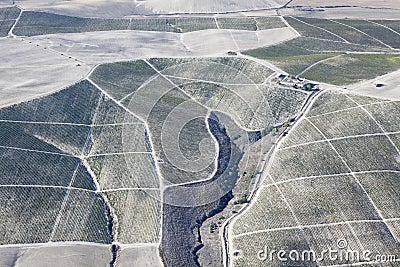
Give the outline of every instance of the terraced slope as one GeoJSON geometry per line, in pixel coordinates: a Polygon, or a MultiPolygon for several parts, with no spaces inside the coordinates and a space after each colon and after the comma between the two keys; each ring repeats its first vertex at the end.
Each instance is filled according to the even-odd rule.
{"type": "MultiPolygon", "coordinates": [[[[340,253],[349,249],[360,252],[369,250],[371,259],[378,255],[398,255],[400,251],[397,222],[400,221],[398,211],[400,206],[398,187],[400,167],[399,158],[399,144],[396,136],[400,129],[398,125],[390,123],[392,117],[400,115],[400,102],[390,101],[335,92],[325,91],[315,102],[306,114],[281,142],[275,155],[270,170],[265,174],[263,184],[255,198],[246,210],[235,219],[229,230],[231,262],[233,266],[285,266],[298,264],[312,266],[359,263],[368,259],[362,258],[338,258],[320,257],[323,249],[338,249],[340,253]],[[300,251],[314,251],[316,256],[315,260],[290,258],[284,262],[279,260],[276,255],[269,259],[269,252],[282,249],[288,252],[293,249],[300,251]],[[270,249],[265,258],[257,258],[257,252],[266,248],[270,249]]],[[[397,263],[389,264],[384,266],[396,266],[397,263]]]]}

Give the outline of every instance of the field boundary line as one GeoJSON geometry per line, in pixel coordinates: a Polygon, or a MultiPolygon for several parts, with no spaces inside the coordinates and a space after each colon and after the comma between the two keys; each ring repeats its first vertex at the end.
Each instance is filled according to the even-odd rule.
{"type": "Polygon", "coordinates": [[[303,36],[294,28],[294,27],[289,24],[283,16],[279,15],[279,17],[284,24],[291,30],[299,37],[303,36]]]}
{"type": "Polygon", "coordinates": [[[369,20],[365,20],[376,25],[380,26],[389,30],[398,35],[400,35],[400,33],[390,27],[379,23],[375,21],[369,20]]]}
{"type": "Polygon", "coordinates": [[[213,19],[214,17],[214,21],[216,25],[217,29],[221,29],[219,24],[217,20],[217,17],[214,16],[213,19]]]}
{"type": "Polygon", "coordinates": [[[122,249],[133,248],[150,247],[158,247],[159,245],[159,243],[136,243],[124,244],[118,243],[121,248],[122,249]]]}
{"type": "Polygon", "coordinates": [[[29,124],[36,124],[53,125],[63,125],[78,126],[89,127],[92,125],[86,124],[72,123],[58,122],[54,122],[34,121],[27,121],[11,120],[7,120],[1,119],[0,122],[11,123],[29,124]]]}
{"type": "Polygon", "coordinates": [[[129,97],[133,95],[142,88],[147,85],[158,77],[158,76],[159,75],[155,74],[152,76],[143,83],[135,90],[134,90],[126,95],[122,98],[117,102],[121,103],[129,97]]]}
{"type": "Polygon", "coordinates": [[[100,184],[97,178],[88,161],[84,158],[82,160],[83,167],[84,166],[92,179],[95,185],[96,191],[97,192],[101,191],[100,190],[100,184]]]}
{"type": "Polygon", "coordinates": [[[17,147],[3,146],[0,145],[0,148],[6,149],[10,149],[15,150],[29,152],[37,153],[48,154],[60,156],[70,157],[75,158],[79,158],[71,154],[62,153],[46,151],[30,149],[20,148],[17,147]]]}
{"type": "Polygon", "coordinates": [[[227,29],[227,30],[229,33],[233,42],[234,46],[236,47],[237,51],[240,51],[241,50],[234,36],[233,35],[232,29],[227,29]]]}
{"type": "MultiPolygon", "coordinates": [[[[308,176],[293,178],[280,181],[274,183],[260,185],[262,186],[260,187],[269,187],[275,185],[279,185],[288,183],[293,182],[312,179],[325,178],[333,177],[346,176],[351,176],[351,175],[350,171],[346,173],[328,174],[324,175],[308,176]]],[[[392,170],[372,170],[368,171],[358,171],[352,172],[356,175],[358,174],[379,173],[393,173],[400,174],[400,171],[392,170]]]]}
{"type": "Polygon", "coordinates": [[[141,122],[125,122],[117,123],[97,124],[86,124],[74,123],[62,122],[58,122],[32,121],[26,121],[12,120],[8,120],[0,119],[0,122],[9,123],[31,124],[48,125],[57,125],[64,126],[62,125],[71,126],[91,127],[95,127],[114,126],[133,125],[143,125],[143,123],[141,122]]]}
{"type": "MultiPolygon", "coordinates": [[[[70,190],[67,190],[64,197],[58,213],[53,226],[52,231],[50,235],[49,242],[52,242],[53,239],[59,224],[64,210],[67,204],[68,198],[69,200],[70,190]]],[[[75,180],[75,178],[81,164],[82,163],[78,162],[73,173],[68,187],[72,187],[72,185],[75,180]]]]}
{"type": "Polygon", "coordinates": [[[10,29],[8,33],[8,36],[15,37],[16,37],[13,32],[21,17],[23,12],[25,11],[19,8],[20,10],[20,12],[18,16],[15,20],[15,22],[10,29]]]}
{"type": "Polygon", "coordinates": [[[160,191],[160,189],[158,188],[145,188],[135,187],[133,188],[121,188],[111,189],[107,189],[99,190],[99,192],[103,193],[110,192],[127,191],[160,191]]]}
{"type": "Polygon", "coordinates": [[[14,248],[25,247],[29,247],[27,248],[34,247],[48,247],[69,246],[83,245],[87,246],[106,247],[111,247],[112,244],[98,243],[93,242],[77,241],[55,241],[55,242],[48,243],[50,242],[44,243],[28,243],[8,244],[4,244],[0,245],[0,248],[11,248],[16,247],[14,248]]]}
{"type": "Polygon", "coordinates": [[[97,157],[104,156],[112,156],[121,155],[138,154],[151,154],[153,153],[148,151],[144,152],[145,151],[141,152],[134,151],[132,152],[120,152],[108,153],[94,154],[90,154],[84,157],[87,158],[97,157]]]}
{"type": "Polygon", "coordinates": [[[34,188],[53,189],[59,189],[70,190],[83,191],[91,193],[96,193],[96,191],[88,189],[81,188],[75,187],[62,186],[52,185],[39,185],[25,184],[27,185],[21,184],[14,184],[16,185],[10,184],[6,184],[8,185],[0,185],[0,188],[14,187],[29,188],[34,188]]]}
{"type": "Polygon", "coordinates": [[[193,78],[188,78],[179,76],[164,74],[166,77],[171,78],[179,79],[184,80],[199,82],[214,84],[218,85],[235,86],[259,86],[263,85],[263,83],[257,84],[258,83],[235,84],[231,84],[219,82],[212,81],[199,79],[193,78]]]}

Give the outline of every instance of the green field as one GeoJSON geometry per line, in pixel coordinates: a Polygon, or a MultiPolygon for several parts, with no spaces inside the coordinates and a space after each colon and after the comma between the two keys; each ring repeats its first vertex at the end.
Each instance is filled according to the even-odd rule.
{"type": "Polygon", "coordinates": [[[366,20],[337,20],[342,23],[353,27],[373,37],[394,48],[400,48],[400,35],[395,33],[391,30],[374,23],[365,21],[366,20]]]}
{"type": "Polygon", "coordinates": [[[257,21],[251,18],[217,18],[218,24],[222,29],[228,29],[245,30],[256,31],[257,29],[257,21]]]}
{"type": "Polygon", "coordinates": [[[95,31],[128,30],[129,20],[125,19],[110,19],[88,18],[81,18],[55,14],[42,12],[28,11],[24,11],[13,32],[15,34],[21,36],[32,36],[48,34],[63,33],[77,33],[95,31]]]}
{"type": "MultiPolygon", "coordinates": [[[[24,11],[13,32],[15,34],[19,36],[32,36],[61,33],[77,33],[101,31],[131,30],[138,31],[150,31],[167,32],[182,33],[212,29],[224,29],[247,30],[252,31],[286,27],[279,17],[231,17],[214,19],[213,17],[162,17],[109,19],[76,17],[43,12],[29,11],[24,11]]],[[[16,18],[19,13],[19,8],[7,8],[0,10],[0,18],[16,18]]]]}
{"type": "Polygon", "coordinates": [[[339,57],[333,58],[346,51],[355,52],[384,52],[388,49],[363,46],[325,40],[318,40],[300,37],[274,46],[259,48],[252,50],[244,51],[243,53],[250,56],[270,61],[283,70],[293,75],[299,74],[313,64],[319,63],[301,75],[303,77],[311,80],[339,85],[345,85],[376,77],[400,68],[400,60],[398,55],[374,54],[345,54],[339,57]]]}
{"type": "MultiPolygon", "coordinates": [[[[342,38],[340,41],[343,41],[343,39],[351,43],[363,45],[375,46],[380,47],[385,47],[383,44],[369,36],[346,25],[341,24],[342,22],[338,20],[317,19],[315,18],[297,18],[302,21],[309,24],[326,30],[342,38]]],[[[365,23],[370,24],[367,22],[363,22],[365,23]]]]}
{"type": "Polygon", "coordinates": [[[301,36],[305,37],[309,37],[313,38],[330,40],[337,41],[343,41],[342,39],[335,35],[321,28],[316,27],[311,24],[304,23],[304,18],[303,18],[284,17],[285,20],[295,29],[299,32],[301,36]]]}
{"type": "Polygon", "coordinates": [[[400,32],[400,20],[374,20],[372,21],[383,25],[390,28],[391,29],[397,32],[400,32]]]}
{"type": "Polygon", "coordinates": [[[348,54],[325,61],[311,68],[302,75],[305,78],[316,81],[338,85],[343,85],[355,83],[365,80],[368,80],[376,77],[396,70],[400,68],[400,55],[370,54],[348,54]]]}

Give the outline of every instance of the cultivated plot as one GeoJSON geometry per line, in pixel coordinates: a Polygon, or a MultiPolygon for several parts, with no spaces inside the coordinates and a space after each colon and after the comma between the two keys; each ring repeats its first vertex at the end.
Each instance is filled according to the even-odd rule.
{"type": "Polygon", "coordinates": [[[339,92],[331,91],[322,92],[322,93],[315,101],[306,115],[306,116],[310,118],[314,116],[318,116],[331,113],[335,113],[339,111],[339,110],[343,110],[350,109],[358,107],[357,103],[353,101],[345,95],[339,92]]]}
{"type": "Polygon", "coordinates": [[[0,244],[37,243],[44,243],[49,241],[57,216],[66,192],[64,189],[48,188],[27,188],[16,187],[12,188],[0,188],[0,200],[1,218],[2,224],[0,225],[1,233],[0,244]]]}
{"type": "Polygon", "coordinates": [[[96,176],[101,190],[117,189],[122,188],[158,188],[159,179],[155,170],[154,160],[150,154],[132,153],[130,154],[104,155],[94,156],[87,159],[88,162],[92,170],[96,176]]]}
{"type": "Polygon", "coordinates": [[[394,132],[399,131],[400,127],[400,123],[398,119],[396,119],[397,115],[400,111],[400,102],[396,101],[394,102],[384,103],[378,103],[374,105],[366,106],[365,108],[376,120],[382,127],[385,131],[390,132],[394,132]]]}
{"type": "Polygon", "coordinates": [[[399,197],[400,195],[398,191],[399,189],[400,178],[399,173],[387,171],[388,172],[378,172],[364,173],[356,174],[356,176],[381,213],[383,217],[387,219],[396,218],[400,217],[399,210],[400,201],[399,197]]]}
{"type": "Polygon", "coordinates": [[[315,25],[313,25],[302,20],[304,18],[285,17],[285,20],[295,29],[299,32],[301,36],[306,37],[321,39],[337,41],[345,41],[339,36],[329,31],[315,25]]]}
{"type": "Polygon", "coordinates": [[[264,187],[260,189],[256,198],[262,205],[258,205],[251,208],[244,212],[238,219],[234,221],[233,232],[234,235],[238,235],[253,231],[267,230],[270,229],[286,227],[293,227],[297,225],[296,220],[286,202],[279,189],[274,186],[270,186],[268,187],[264,187]],[[280,220],[279,218],[285,218],[284,220],[280,220]]]}
{"type": "Polygon", "coordinates": [[[400,34],[396,32],[392,29],[384,26],[378,23],[369,22],[364,20],[337,20],[339,22],[352,27],[376,39],[381,41],[388,46],[395,48],[400,48],[400,34]]]}
{"type": "Polygon", "coordinates": [[[67,88],[46,97],[39,98],[19,104],[14,105],[0,110],[0,117],[4,120],[20,121],[45,122],[79,124],[90,125],[93,116],[100,99],[101,93],[92,84],[85,80],[67,88]]]}
{"type": "Polygon", "coordinates": [[[354,171],[383,170],[399,170],[400,166],[398,159],[398,151],[386,136],[370,136],[368,137],[356,137],[343,140],[336,140],[331,142],[338,152],[348,164],[350,168],[354,171]]]}
{"type": "Polygon", "coordinates": [[[0,263],[6,266],[15,263],[22,267],[33,266],[50,267],[54,266],[55,261],[59,267],[96,265],[97,266],[106,266],[111,261],[112,257],[110,253],[110,245],[90,244],[74,243],[76,244],[56,244],[49,243],[34,247],[29,245],[10,248],[0,248],[0,263]]]}
{"type": "Polygon", "coordinates": [[[151,149],[147,135],[146,129],[144,124],[130,124],[114,125],[96,126],[92,128],[91,134],[92,142],[91,140],[92,145],[90,153],[90,156],[103,155],[101,154],[135,153],[149,153],[151,149]]]}
{"type": "MultiPolygon", "coordinates": [[[[319,142],[305,145],[282,149],[278,151],[275,157],[275,161],[270,172],[275,181],[279,181],[302,177],[315,176],[345,173],[349,172],[345,164],[338,158],[336,153],[328,142],[319,142]],[[324,162],[329,162],[329,164],[324,164],[324,162]]],[[[268,183],[267,179],[264,183],[268,183]]]]}
{"type": "Polygon", "coordinates": [[[345,85],[371,79],[396,70],[400,68],[400,59],[399,55],[371,54],[348,54],[329,59],[318,64],[312,67],[302,74],[302,76],[308,79],[332,84],[337,85],[345,85]]]}
{"type": "Polygon", "coordinates": [[[375,121],[361,108],[352,109],[340,111],[333,113],[310,118],[308,119],[329,139],[357,135],[370,134],[381,133],[382,131],[375,121]]]}
{"type": "Polygon", "coordinates": [[[343,176],[323,177],[307,179],[299,181],[294,181],[278,185],[282,193],[286,198],[296,217],[299,221],[301,225],[308,225],[334,223],[346,221],[365,220],[380,220],[379,216],[370,202],[367,196],[354,178],[348,174],[343,176]]]}
{"type": "Polygon", "coordinates": [[[42,12],[28,11],[24,11],[21,16],[17,24],[13,30],[13,34],[20,36],[30,36],[60,33],[62,33],[100,31],[123,30],[128,30],[129,20],[125,19],[109,19],[87,18],[81,18],[62,15],[42,12]]]}
{"type": "Polygon", "coordinates": [[[64,200],[65,202],[60,210],[52,235],[52,241],[80,241],[98,243],[111,243],[112,241],[108,220],[112,220],[106,216],[106,205],[100,195],[94,192],[90,192],[77,190],[70,190],[67,196],[64,200]]]}
{"type": "Polygon", "coordinates": [[[94,187],[88,185],[92,183],[90,179],[81,168],[79,160],[74,157],[44,153],[32,151],[21,151],[10,148],[0,148],[1,158],[0,163],[4,170],[1,175],[1,184],[5,186],[12,185],[26,185],[49,186],[62,186],[67,187],[76,169],[80,170],[75,177],[75,183],[71,186],[91,189],[94,187]],[[87,179],[87,183],[83,182],[87,179]]]}
{"type": "Polygon", "coordinates": [[[118,220],[116,227],[117,235],[117,240],[122,243],[157,243],[159,239],[160,223],[160,208],[161,206],[157,199],[159,199],[159,190],[154,190],[151,192],[146,192],[142,190],[120,190],[122,191],[108,192],[106,194],[109,199],[110,203],[113,207],[118,220]]]}

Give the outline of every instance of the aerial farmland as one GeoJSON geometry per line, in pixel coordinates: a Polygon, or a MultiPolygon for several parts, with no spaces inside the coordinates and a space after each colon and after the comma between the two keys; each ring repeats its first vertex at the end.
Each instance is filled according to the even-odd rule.
{"type": "Polygon", "coordinates": [[[274,0],[172,1],[102,1],[0,0],[0,167],[0,266],[11,267],[68,266],[147,267],[208,266],[212,267],[283,266],[400,266],[400,4],[359,0],[350,5],[343,1],[274,0]]]}

